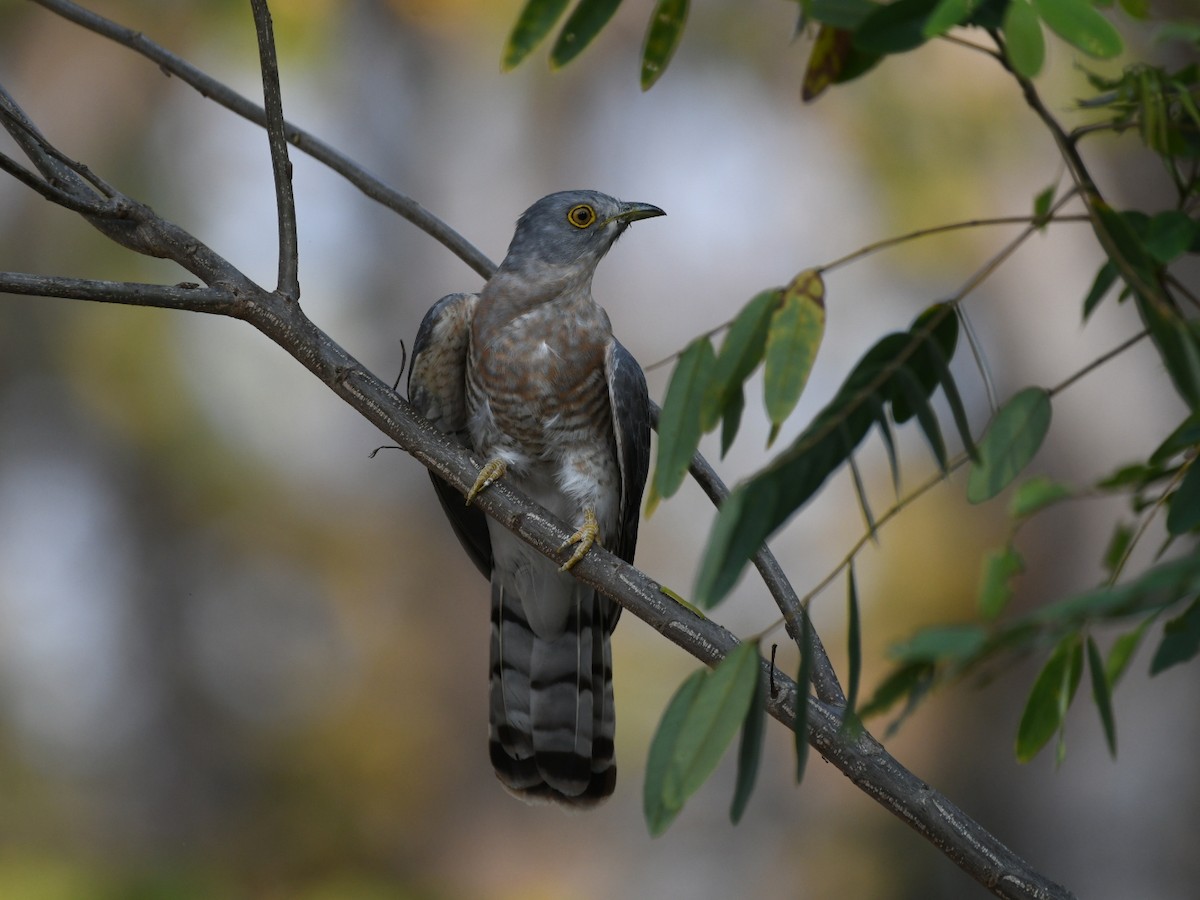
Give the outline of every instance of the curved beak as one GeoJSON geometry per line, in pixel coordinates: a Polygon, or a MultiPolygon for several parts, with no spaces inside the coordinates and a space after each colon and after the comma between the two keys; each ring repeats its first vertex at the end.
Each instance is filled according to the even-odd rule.
{"type": "Polygon", "coordinates": [[[622,209],[609,221],[615,221],[626,224],[639,220],[666,215],[665,211],[658,207],[650,204],[637,202],[622,203],[622,209]]]}

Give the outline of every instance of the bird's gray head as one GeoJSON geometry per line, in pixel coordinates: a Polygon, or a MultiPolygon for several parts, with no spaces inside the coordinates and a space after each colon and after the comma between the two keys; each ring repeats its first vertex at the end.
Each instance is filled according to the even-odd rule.
{"type": "Polygon", "coordinates": [[[578,268],[584,271],[591,271],[616,240],[634,220],[665,215],[663,210],[650,204],[623,202],[599,192],[587,190],[573,190],[551,194],[536,202],[520,217],[502,269],[515,270],[533,268],[578,268]]]}

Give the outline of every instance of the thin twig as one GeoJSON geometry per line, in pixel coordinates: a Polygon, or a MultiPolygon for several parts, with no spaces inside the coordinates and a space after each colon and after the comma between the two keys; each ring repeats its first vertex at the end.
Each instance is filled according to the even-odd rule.
{"type": "Polygon", "coordinates": [[[292,180],[292,166],[288,156],[278,65],[271,14],[265,0],[251,0],[259,49],[260,65],[264,89],[265,123],[269,144],[277,206],[279,250],[277,291],[294,301],[299,300],[297,223],[292,180]]]}
{"type": "Polygon", "coordinates": [[[240,301],[236,293],[225,288],[205,287],[195,284],[166,285],[134,282],[119,282],[13,272],[0,272],[0,293],[40,296],[183,310],[236,316],[240,301]]]}

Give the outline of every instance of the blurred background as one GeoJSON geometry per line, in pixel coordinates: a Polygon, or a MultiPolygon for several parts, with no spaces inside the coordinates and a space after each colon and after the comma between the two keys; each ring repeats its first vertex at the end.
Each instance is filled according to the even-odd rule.
{"type": "MultiPolygon", "coordinates": [[[[0,301],[0,897],[24,900],[171,898],[964,898],[988,894],[817,757],[796,789],[787,732],[773,725],[758,789],[739,828],[728,823],[734,769],[729,758],[661,839],[648,839],[641,815],[642,768],[659,713],[695,663],[628,614],[614,637],[620,778],[615,799],[586,816],[524,806],[501,791],[486,757],[487,587],[454,542],[420,465],[395,450],[368,456],[385,439],[265,338],[239,322],[190,314],[25,297],[0,301]]],[[[551,74],[542,50],[512,74],[499,73],[500,51],[522,0],[291,0],[275,3],[286,114],[440,216],[497,261],[523,208],[550,191],[586,186],[664,207],[669,217],[638,224],[602,264],[594,287],[623,341],[646,366],[728,319],[754,293],[879,239],[956,220],[1030,213],[1033,196],[1062,175],[1053,145],[994,61],[946,42],[884,63],[876,73],[803,106],[798,96],[809,44],[792,38],[797,7],[781,0],[696,4],[678,55],[658,86],[643,95],[636,82],[648,4],[629,4],[579,61],[551,74]]],[[[1200,786],[1193,752],[1200,734],[1194,667],[1177,667],[1150,683],[1145,650],[1115,695],[1121,758],[1113,763],[1084,690],[1068,721],[1069,758],[1056,772],[1051,751],[1020,767],[1012,755],[1016,726],[1039,661],[1030,659],[988,687],[939,692],[887,744],[896,757],[1080,898],[1192,898],[1199,875],[1200,786]]],[[[0,80],[59,148],[199,237],[262,284],[275,279],[275,216],[265,135],[132,53],[28,3],[0,0],[0,80]]],[[[444,292],[478,289],[480,278],[433,240],[294,150],[304,309],[338,342],[385,380],[395,379],[425,309],[444,292]]],[[[1083,328],[1079,306],[1102,259],[1085,225],[1059,224],[1026,244],[967,301],[1001,398],[1028,384],[1054,385],[1140,328],[1133,311],[1109,300],[1083,328]]],[[[968,508],[958,476],[913,504],[859,559],[868,694],[886,672],[885,649],[923,623],[971,618],[982,555],[1006,537],[1004,501],[968,508]]],[[[959,287],[1018,231],[989,227],[916,242],[829,273],[826,344],[785,442],[828,398],[867,346],[959,287]]],[[[1081,485],[1150,450],[1184,412],[1151,350],[1141,344],[1055,398],[1055,425],[1035,469],[1081,485]]],[[[114,279],[183,281],[187,273],[112,247],[80,220],[5,177],[0,180],[0,269],[114,279]]],[[[261,95],[252,18],[242,2],[95,0],[92,8],[135,28],[251,97],[261,95]]],[[[1029,607],[1093,585],[1117,507],[1093,499],[1054,510],[1020,535],[1029,567],[1017,603],[1029,607]]],[[[773,541],[800,593],[819,583],[863,532],[851,485],[839,477],[773,541]]],[[[713,512],[690,484],[643,524],[639,566],[686,597],[713,512]]],[[[1133,137],[1087,141],[1087,157],[1114,207],[1164,203],[1169,181],[1133,137]]],[[[1084,82],[1065,46],[1053,40],[1040,88],[1069,125],[1084,82]]],[[[751,398],[742,435],[720,468],[731,484],[768,460],[762,405],[751,398]]],[[[742,635],[771,626],[778,612],[749,578],[715,615],[742,635]]],[[[814,603],[816,621],[839,666],[844,666],[844,584],[839,580],[814,603]]],[[[859,458],[878,514],[894,501],[883,450],[871,442],[859,458]]],[[[935,472],[919,435],[902,434],[906,490],[935,472]]],[[[981,379],[964,352],[955,367],[980,429],[989,415],[981,379]]],[[[1168,52],[1127,29],[1133,56],[1168,52]]],[[[651,393],[661,401],[670,367],[650,372],[651,393]]]]}

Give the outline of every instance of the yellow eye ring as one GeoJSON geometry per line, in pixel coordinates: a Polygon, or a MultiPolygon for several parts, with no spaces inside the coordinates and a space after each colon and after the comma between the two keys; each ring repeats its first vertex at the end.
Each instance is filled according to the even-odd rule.
{"type": "Polygon", "coordinates": [[[594,223],[597,217],[596,213],[592,206],[585,204],[578,204],[570,209],[567,214],[568,223],[576,227],[582,229],[589,227],[594,223]]]}

